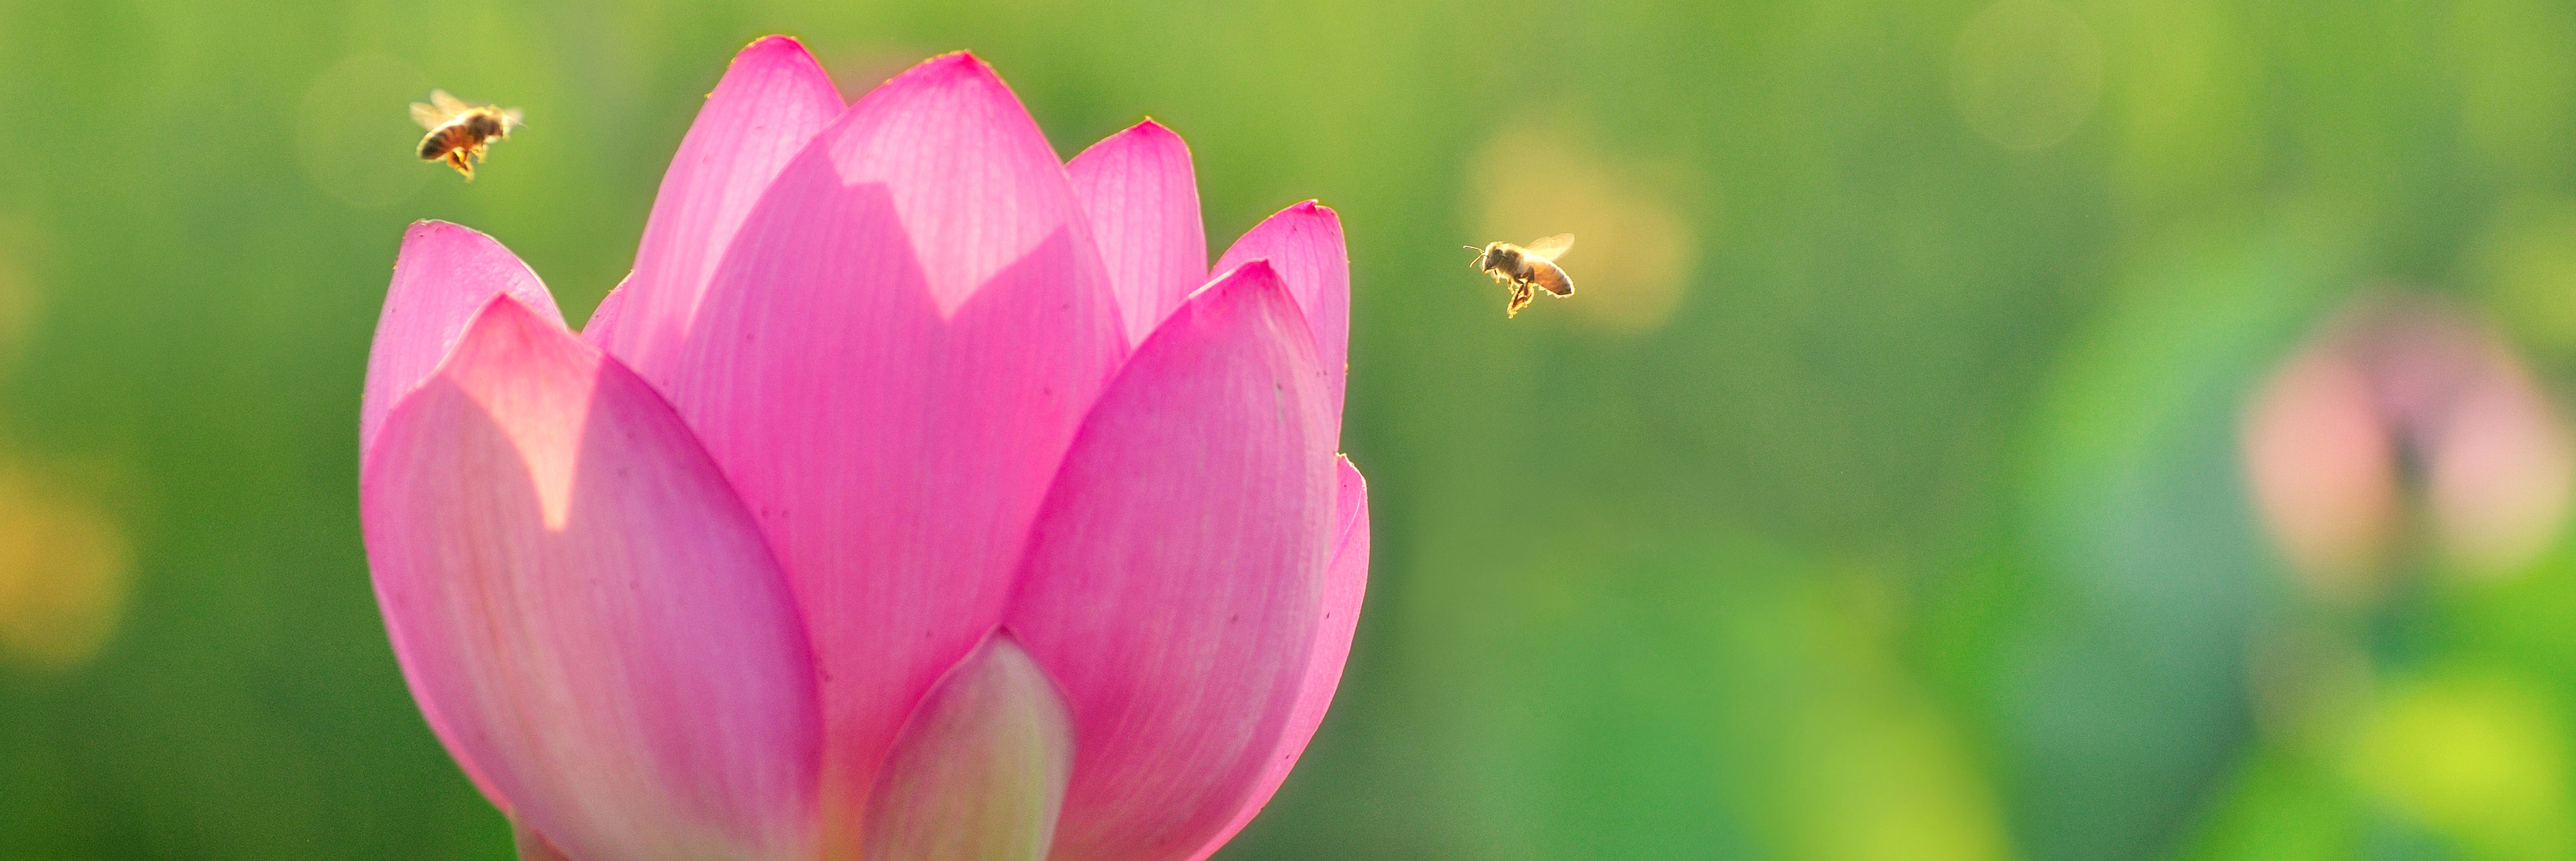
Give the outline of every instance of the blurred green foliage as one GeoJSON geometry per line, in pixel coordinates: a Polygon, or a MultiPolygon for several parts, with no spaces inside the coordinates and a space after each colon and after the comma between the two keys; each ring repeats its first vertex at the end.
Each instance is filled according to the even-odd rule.
{"type": "Polygon", "coordinates": [[[2393,598],[2358,610],[2307,595],[2254,516],[2238,459],[2239,413],[2269,371],[2353,293],[2391,287],[2444,294],[2492,316],[2556,392],[2576,369],[2576,12],[2548,0],[1822,0],[1804,3],[600,3],[0,3],[0,516],[90,525],[43,553],[1,554],[0,645],[0,858],[507,857],[507,827],[438,749],[402,686],[369,590],[355,512],[355,414],[368,340],[402,226],[439,217],[491,232],[539,270],[576,320],[624,274],[665,160],[734,49],[771,31],[802,36],[853,95],[922,56],[969,47],[1000,68],[1066,155],[1150,112],[1190,139],[1216,244],[1286,204],[1319,196],[1346,219],[1357,285],[1347,446],[1374,489],[1374,587],[1337,708],[1283,794],[1221,858],[1555,859],[2560,858],[2576,855],[2576,548],[2483,581],[2409,561],[2393,598]],[[415,160],[403,106],[433,85],[528,112],[473,185],[415,160]],[[1510,320],[1457,245],[1564,230],[1585,237],[1566,264],[1588,292],[1510,320]],[[2321,643],[2353,671],[2266,670],[2277,644],[2321,643]]]}

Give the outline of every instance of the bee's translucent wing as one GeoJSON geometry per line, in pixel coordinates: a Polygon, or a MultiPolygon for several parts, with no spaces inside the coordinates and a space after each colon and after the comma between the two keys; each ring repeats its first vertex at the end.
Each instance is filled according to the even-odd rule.
{"type": "Polygon", "coordinates": [[[1571,233],[1552,236],[1532,241],[1524,247],[1525,254],[1539,258],[1551,260],[1561,257],[1569,251],[1574,242],[1574,237],[1571,233]]]}
{"type": "Polygon", "coordinates": [[[410,117],[425,129],[435,129],[450,118],[449,114],[429,104],[418,102],[414,102],[410,104],[410,117]]]}
{"type": "Polygon", "coordinates": [[[431,104],[448,117],[467,111],[471,106],[441,89],[434,89],[430,95],[431,104]]]}
{"type": "Polygon", "coordinates": [[[524,126],[523,112],[517,108],[507,108],[500,112],[505,125],[505,129],[524,126]]]}

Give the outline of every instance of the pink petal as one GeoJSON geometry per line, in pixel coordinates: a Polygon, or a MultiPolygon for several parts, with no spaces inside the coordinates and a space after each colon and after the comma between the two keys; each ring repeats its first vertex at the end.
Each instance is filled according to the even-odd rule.
{"type": "Polygon", "coordinates": [[[389,410],[434,370],[462,334],[469,319],[496,295],[510,295],[545,318],[561,320],[552,298],[536,275],[499,243],[471,229],[440,221],[419,221],[406,231],[371,349],[360,415],[361,453],[369,451],[389,410]]]}
{"type": "Polygon", "coordinates": [[[1118,301],[1129,345],[1138,344],[1207,277],[1206,243],[1190,154],[1182,138],[1149,119],[1093,145],[1067,165],[1074,187],[1083,204],[1118,301]]]}
{"type": "Polygon", "coordinates": [[[1035,528],[1009,624],[1065,691],[1075,719],[1078,754],[1053,857],[1060,861],[1180,859],[1223,829],[1253,791],[1291,718],[1319,622],[1334,498],[1331,430],[1311,337],[1289,294],[1266,264],[1256,262],[1226,276],[1191,298],[1140,347],[1084,424],[1035,528]]]}
{"type": "Polygon", "coordinates": [[[543,835],[521,823],[513,821],[514,847],[520,861],[572,861],[567,855],[543,835]]]}
{"type": "Polygon", "coordinates": [[[610,337],[591,339],[635,368],[654,367],[661,357],[683,349],[699,304],[740,226],[778,173],[822,129],[844,111],[845,104],[823,69],[796,39],[770,35],[743,49],[707,98],[667,170],[642,237],[634,270],[627,281],[625,319],[610,337]]]}
{"type": "Polygon", "coordinates": [[[1268,259],[1296,298],[1313,332],[1318,356],[1329,377],[1328,390],[1336,441],[1345,398],[1350,306],[1350,275],[1342,228],[1336,212],[1311,200],[1288,207],[1251,229],[1221,256],[1214,270],[1221,273],[1256,259],[1268,259]]]}
{"type": "Polygon", "coordinates": [[[632,280],[632,272],[628,278],[622,281],[607,294],[595,308],[581,331],[581,336],[585,342],[601,348],[612,339],[629,294],[626,289],[628,282],[632,280]]]}
{"type": "Polygon", "coordinates": [[[679,418],[643,381],[515,300],[502,296],[476,316],[448,362],[389,414],[362,476],[362,517],[381,610],[411,689],[443,743],[519,822],[579,858],[791,857],[811,850],[820,730],[810,655],[788,590],[750,516],[679,418]]]}
{"type": "Polygon", "coordinates": [[[1323,590],[1323,611],[1302,683],[1285,732],[1269,758],[1252,794],[1226,827],[1189,858],[1196,861],[1209,857],[1246,826],[1276,793],[1317,730],[1331,702],[1351,648],[1366,586],[1370,544],[1365,480],[1347,457],[1339,457],[1335,538],[1323,590]]]}
{"type": "Polygon", "coordinates": [[[827,723],[826,811],[832,851],[856,851],[850,832],[904,716],[930,685],[999,623],[1026,532],[1073,432],[1124,353],[1113,300],[1064,169],[1018,101],[988,67],[967,54],[928,60],[867,95],[786,168],[747,221],[705,298],[684,350],[650,356],[638,370],[672,398],[756,514],[795,588],[820,658],[827,723]]]}
{"type": "Polygon", "coordinates": [[[941,678],[906,721],[873,798],[876,806],[867,823],[868,858],[913,861],[1045,861],[1072,765],[1073,741],[1064,702],[1047,676],[1007,632],[998,632],[941,678]]]}

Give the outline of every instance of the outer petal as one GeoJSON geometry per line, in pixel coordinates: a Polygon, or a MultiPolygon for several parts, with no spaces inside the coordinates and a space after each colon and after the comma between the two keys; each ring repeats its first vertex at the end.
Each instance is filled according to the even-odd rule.
{"type": "Polygon", "coordinates": [[[445,222],[421,220],[406,231],[371,350],[360,411],[361,455],[371,448],[386,415],[400,399],[431,374],[461,336],[469,319],[496,295],[509,295],[545,318],[561,321],[552,298],[536,275],[499,243],[473,230],[445,222]]]}
{"type": "Polygon", "coordinates": [[[626,288],[633,278],[631,271],[629,278],[622,281],[607,294],[594,309],[580,333],[585,342],[601,348],[613,338],[629,295],[626,288]]]}
{"type": "Polygon", "coordinates": [[[1366,586],[1371,546],[1365,480],[1346,456],[1337,458],[1338,484],[1335,536],[1324,585],[1323,610],[1303,680],[1285,732],[1278,741],[1251,796],[1220,834],[1189,857],[1195,861],[1211,856],[1253,819],[1278,790],[1315,733],[1329,707],[1351,649],[1366,586]]]}
{"type": "Polygon", "coordinates": [[[1008,632],[997,632],[940,680],[907,720],[873,799],[864,858],[888,861],[1045,861],[1053,837],[1074,754],[1070,722],[1060,692],[1008,632]]]}
{"type": "Polygon", "coordinates": [[[982,62],[960,53],[927,61],[870,93],[785,169],[746,223],[706,296],[684,351],[647,357],[638,370],[671,396],[755,512],[797,590],[820,659],[827,716],[826,825],[835,851],[853,850],[851,828],[904,715],[930,685],[998,623],[1030,523],[1081,417],[1124,354],[1115,308],[1065,170],[1014,96],[982,62]]]}
{"type": "Polygon", "coordinates": [[[590,339],[635,368],[649,367],[662,355],[682,350],[700,303],[739,228],[774,178],[846,106],[828,76],[800,42],[781,35],[757,40],[738,54],[702,107],[666,173],[641,240],[634,270],[619,292],[625,295],[614,329],[590,339]]]}
{"type": "Polygon", "coordinates": [[[1064,689],[1075,719],[1078,752],[1053,858],[1058,861],[1179,859],[1221,831],[1254,790],[1292,715],[1319,621],[1334,495],[1331,433],[1311,337],[1286,290],[1266,264],[1256,262],[1223,277],[1187,302],[1146,341],[1100,401],[1069,454],[1033,535],[1010,626],[1064,689]]]}
{"type": "Polygon", "coordinates": [[[572,861],[566,854],[543,835],[529,828],[523,823],[513,821],[513,842],[520,861],[572,861]]]}
{"type": "Polygon", "coordinates": [[[1190,154],[1181,137],[1150,119],[1095,144],[1067,166],[1095,236],[1119,306],[1129,346],[1138,343],[1207,278],[1206,242],[1190,154]]]}
{"type": "Polygon", "coordinates": [[[1296,298],[1315,337],[1317,353],[1328,375],[1328,394],[1337,441],[1344,401],[1348,348],[1350,301],[1350,275],[1342,228],[1336,212],[1311,200],[1284,209],[1247,232],[1219,260],[1214,270],[1222,273],[1256,259],[1268,259],[1296,298]]]}
{"type": "Polygon", "coordinates": [[[786,585],[748,514],[678,417],[644,382],[514,300],[497,297],[474,321],[448,362],[389,415],[362,479],[363,522],[380,605],[412,691],[444,744],[526,826],[577,858],[795,857],[810,851],[820,729],[808,650],[786,585]]]}

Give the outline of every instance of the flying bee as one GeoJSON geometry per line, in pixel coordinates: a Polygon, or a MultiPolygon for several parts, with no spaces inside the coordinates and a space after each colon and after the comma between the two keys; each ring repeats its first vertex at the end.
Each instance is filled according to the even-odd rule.
{"type": "Polygon", "coordinates": [[[1538,288],[1558,297],[1570,296],[1574,291],[1570,278],[1554,261],[1568,252],[1574,241],[1572,234],[1559,234],[1519,246],[1504,242],[1493,242],[1478,250],[1474,245],[1465,247],[1479,252],[1472,265],[1509,289],[1511,294],[1507,304],[1507,317],[1512,317],[1533,300],[1538,288]]]}
{"type": "Polygon", "coordinates": [[[428,131],[417,149],[422,160],[448,163],[470,182],[473,178],[474,163],[483,159],[491,142],[505,139],[511,130],[524,124],[520,110],[468,104],[441,90],[432,90],[429,103],[411,103],[411,117],[428,131]]]}

